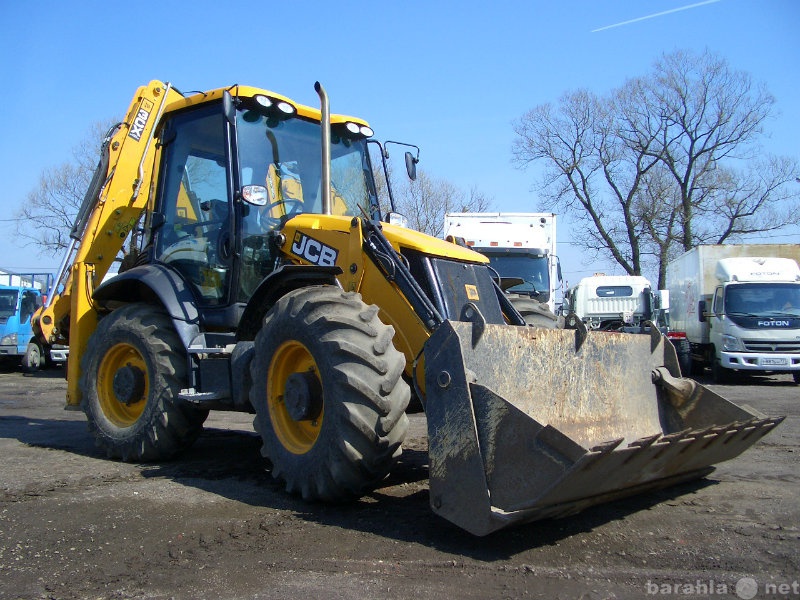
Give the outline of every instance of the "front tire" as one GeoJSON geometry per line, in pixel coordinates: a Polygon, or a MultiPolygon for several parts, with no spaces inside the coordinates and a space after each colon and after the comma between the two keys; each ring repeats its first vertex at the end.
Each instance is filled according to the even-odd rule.
{"type": "Polygon", "coordinates": [[[88,418],[90,432],[108,457],[131,461],[145,461],[167,459],[190,446],[199,435],[208,413],[177,402],[186,374],[186,359],[181,342],[168,315],[161,309],[150,305],[133,304],[119,309],[102,319],[89,341],[81,364],[82,370],[80,385],[82,396],[82,407],[88,418]]]}
{"type": "Polygon", "coordinates": [[[717,384],[728,384],[732,383],[734,373],[733,371],[722,366],[719,360],[715,358],[712,364],[712,379],[717,384]]]}
{"type": "Polygon", "coordinates": [[[34,342],[30,342],[27,347],[25,353],[22,358],[22,365],[24,372],[31,373],[38,371],[42,366],[43,362],[42,355],[42,351],[39,345],[34,342]]]}
{"type": "Polygon", "coordinates": [[[406,358],[393,346],[394,329],[377,318],[378,307],[365,305],[358,293],[346,293],[333,286],[312,286],[288,293],[270,310],[255,341],[255,355],[251,364],[252,384],[250,399],[256,413],[254,424],[263,441],[262,454],[272,462],[272,476],[284,481],[287,492],[301,495],[305,500],[341,501],[361,496],[385,478],[401,453],[408,422],[405,412],[411,391],[402,378],[406,358]]]}

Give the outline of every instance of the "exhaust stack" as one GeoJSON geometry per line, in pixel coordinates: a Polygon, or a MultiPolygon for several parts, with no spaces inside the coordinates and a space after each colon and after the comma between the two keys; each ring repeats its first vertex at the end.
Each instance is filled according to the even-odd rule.
{"type": "Polygon", "coordinates": [[[321,155],[322,189],[322,210],[323,214],[328,215],[332,214],[331,187],[331,162],[330,139],[330,109],[328,96],[320,82],[315,82],[314,87],[320,98],[321,114],[321,125],[322,133],[321,137],[322,151],[321,155]]]}

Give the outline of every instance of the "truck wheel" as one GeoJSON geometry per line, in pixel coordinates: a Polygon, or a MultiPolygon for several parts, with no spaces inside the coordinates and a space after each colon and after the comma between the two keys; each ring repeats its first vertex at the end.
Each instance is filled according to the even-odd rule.
{"type": "Polygon", "coordinates": [[[392,344],[394,329],[377,318],[378,307],[365,305],[358,293],[346,293],[333,286],[313,286],[287,293],[269,312],[255,341],[255,355],[251,364],[252,385],[250,399],[256,413],[254,427],[263,440],[262,454],[272,462],[272,476],[284,481],[286,490],[309,500],[339,501],[361,496],[385,477],[400,455],[408,424],[406,412],[411,390],[402,378],[406,359],[392,344]]]}
{"type": "Polygon", "coordinates": [[[695,359],[690,356],[689,361],[690,366],[689,371],[690,375],[694,377],[702,377],[705,372],[705,368],[703,363],[695,359]]]}
{"type": "Polygon", "coordinates": [[[553,329],[558,328],[564,328],[563,320],[558,317],[550,311],[548,305],[524,296],[509,295],[508,299],[525,320],[528,325],[553,329]]]}
{"type": "Polygon", "coordinates": [[[41,348],[34,342],[30,342],[27,347],[25,353],[22,358],[22,366],[24,371],[30,373],[37,371],[42,367],[42,355],[41,348]]]}
{"type": "Polygon", "coordinates": [[[691,357],[686,354],[682,352],[683,353],[678,354],[679,368],[680,366],[682,376],[687,377],[692,369],[691,361],[691,357]]]}
{"type": "Polygon", "coordinates": [[[680,339],[676,340],[671,340],[676,350],[676,353],[681,371],[682,377],[687,377],[690,373],[693,374],[693,364],[689,343],[684,339],[680,339]]]}
{"type": "Polygon", "coordinates": [[[729,369],[723,367],[717,359],[714,359],[712,363],[712,379],[717,384],[726,384],[731,383],[733,376],[733,372],[729,369]]]}
{"type": "Polygon", "coordinates": [[[800,385],[800,371],[794,371],[792,375],[793,375],[793,380],[796,385],[800,385]]]}
{"type": "Polygon", "coordinates": [[[176,402],[181,388],[185,387],[186,361],[183,345],[166,313],[152,305],[134,304],[118,309],[102,319],[89,341],[81,363],[82,373],[80,381],[82,407],[88,418],[89,426],[98,446],[110,457],[130,461],[145,461],[169,458],[192,444],[201,432],[207,413],[176,402]]]}

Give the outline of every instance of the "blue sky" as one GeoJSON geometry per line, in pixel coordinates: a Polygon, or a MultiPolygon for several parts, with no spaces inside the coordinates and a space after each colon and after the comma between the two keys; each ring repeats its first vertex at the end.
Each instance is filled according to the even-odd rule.
{"type": "MultiPolygon", "coordinates": [[[[169,81],[182,91],[209,89],[236,83],[268,88],[306,104],[317,105],[313,83],[319,79],[329,92],[332,111],[366,117],[380,139],[402,140],[421,146],[421,168],[464,189],[475,187],[494,199],[494,210],[539,211],[534,172],[518,170],[511,165],[512,122],[537,104],[555,101],[566,91],[584,87],[601,94],[622,84],[626,78],[647,73],[658,55],[677,49],[712,50],[765,84],[776,99],[776,118],[769,123],[765,151],[800,158],[800,2],[793,0],[596,0],[592,2],[479,1],[333,2],[260,2],[238,3],[165,0],[152,4],[123,3],[111,0],[17,2],[0,0],[0,75],[7,88],[0,100],[0,176],[3,186],[0,226],[0,268],[56,270],[60,257],[38,256],[33,248],[18,248],[10,220],[44,170],[70,160],[72,148],[88,136],[92,124],[123,114],[136,87],[154,78],[169,81]]],[[[560,218],[558,251],[569,283],[598,270],[620,274],[611,264],[587,264],[571,242],[569,219],[560,218]]],[[[770,241],[799,242],[800,232],[794,229],[770,241]]]]}

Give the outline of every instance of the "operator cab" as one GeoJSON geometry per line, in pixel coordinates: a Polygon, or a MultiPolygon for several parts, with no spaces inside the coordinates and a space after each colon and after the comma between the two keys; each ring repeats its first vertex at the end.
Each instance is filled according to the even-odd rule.
{"type": "MultiPolygon", "coordinates": [[[[294,216],[301,213],[323,214],[320,121],[305,115],[310,110],[264,94],[248,97],[231,96],[217,102],[183,110],[166,121],[159,134],[163,146],[156,199],[156,216],[151,220],[150,227],[155,262],[170,266],[182,275],[202,308],[234,307],[237,314],[264,278],[280,265],[273,237],[294,216]]],[[[366,140],[373,132],[364,124],[339,118],[331,124],[331,214],[343,216],[376,215],[379,209],[366,140]]],[[[240,315],[232,314],[221,320],[235,323],[240,315]]]]}

